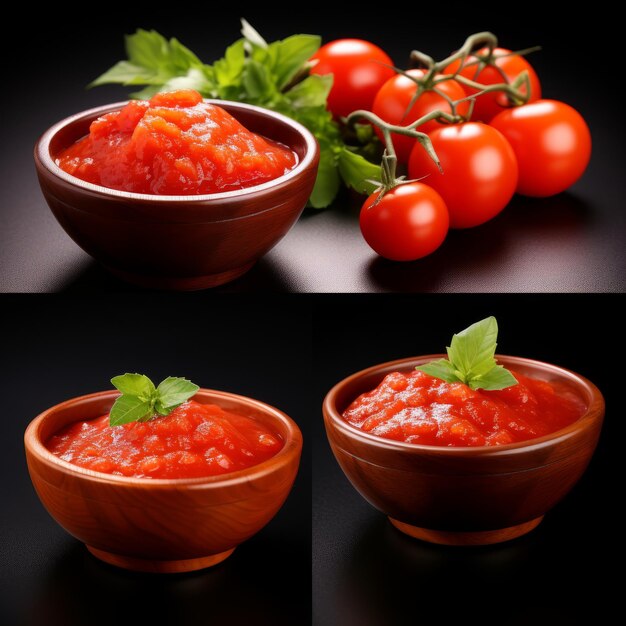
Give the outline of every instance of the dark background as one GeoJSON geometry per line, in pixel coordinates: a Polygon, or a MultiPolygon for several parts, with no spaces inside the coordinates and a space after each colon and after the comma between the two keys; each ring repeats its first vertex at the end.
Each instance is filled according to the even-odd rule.
{"type": "Polygon", "coordinates": [[[357,221],[357,210],[344,195],[333,210],[307,212],[283,241],[248,274],[220,291],[316,291],[323,292],[398,291],[623,291],[625,284],[626,215],[623,209],[623,114],[608,72],[618,70],[611,60],[616,39],[609,30],[615,20],[606,2],[595,2],[584,10],[570,9],[563,3],[528,1],[509,4],[459,3],[382,4],[376,16],[356,4],[318,1],[279,11],[270,4],[248,4],[181,3],[162,12],[149,3],[89,5],[51,4],[49,9],[31,9],[4,27],[13,29],[24,45],[7,47],[3,75],[6,92],[2,99],[3,119],[0,164],[4,182],[0,188],[0,291],[60,291],[97,293],[135,290],[108,275],[67,237],[48,210],[36,181],[31,151],[36,138],[54,122],[83,109],[126,98],[128,88],[108,87],[85,91],[85,85],[124,56],[123,35],[140,27],[157,29],[168,37],[175,36],[210,63],[239,35],[238,18],[243,15],[270,41],[297,32],[321,33],[325,41],[348,36],[370,39],[387,50],[398,65],[405,65],[410,50],[418,47],[441,59],[473,32],[489,29],[498,34],[502,45],[515,50],[542,43],[544,50],[530,57],[542,80],[545,96],[567,101],[582,113],[591,127],[595,152],[586,175],[572,190],[551,199],[537,200],[518,198],[498,218],[475,230],[452,232],[442,248],[427,259],[409,264],[395,264],[377,257],[362,240],[357,221]]]}
{"type": "Polygon", "coordinates": [[[620,407],[624,376],[608,363],[624,351],[623,322],[625,310],[623,296],[518,296],[397,296],[315,299],[314,364],[319,405],[327,391],[341,379],[361,369],[393,359],[442,352],[454,333],[489,315],[496,315],[499,325],[499,352],[553,362],[592,379],[605,395],[607,411],[599,446],[586,473],[568,496],[549,513],[535,531],[516,540],[498,545],[468,548],[438,546],[411,539],[393,528],[386,518],[363,499],[343,475],[328,446],[321,419],[316,420],[313,436],[313,609],[315,626],[394,626],[480,623],[519,626],[555,624],[611,623],[610,615],[622,609],[621,586],[617,581],[624,557],[621,497],[615,492],[623,482],[623,470],[619,460],[626,432],[620,407]]]}
{"type": "Polygon", "coordinates": [[[169,375],[185,376],[204,387],[229,391],[262,400],[283,410],[299,424],[307,443],[314,405],[310,396],[310,311],[300,301],[277,296],[271,305],[253,307],[250,299],[231,296],[213,302],[129,296],[104,302],[90,297],[2,296],[4,326],[0,383],[3,452],[0,456],[0,503],[0,624],[11,626],[90,626],[126,624],[248,624],[288,626],[311,623],[311,466],[309,445],[305,446],[299,474],[289,498],[273,520],[255,536],[237,548],[225,562],[205,571],[181,575],[135,574],[101,563],[53,521],[39,502],[28,475],[21,438],[28,423],[43,410],[71,397],[110,388],[109,378],[125,371],[139,371],[158,381],[169,375]]]}

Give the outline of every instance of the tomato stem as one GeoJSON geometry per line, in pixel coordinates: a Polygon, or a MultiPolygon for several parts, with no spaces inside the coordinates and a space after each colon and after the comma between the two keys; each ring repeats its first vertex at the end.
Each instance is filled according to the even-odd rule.
{"type": "Polygon", "coordinates": [[[433,58],[417,50],[411,51],[410,61],[426,67],[428,72],[424,79],[431,79],[435,74],[440,73],[447,67],[455,61],[460,60],[462,68],[465,59],[476,49],[487,47],[490,53],[497,47],[498,39],[492,32],[484,31],[469,36],[465,41],[461,48],[441,61],[435,62],[433,58]]]}
{"type": "MultiPolygon", "coordinates": [[[[381,181],[380,194],[373,206],[377,204],[388,191],[401,184],[407,182],[404,177],[398,177],[396,173],[397,167],[397,158],[392,137],[393,133],[415,138],[433,161],[441,172],[443,171],[439,159],[428,135],[415,129],[429,121],[436,120],[440,122],[457,123],[465,119],[461,116],[440,110],[433,111],[406,126],[401,126],[388,123],[372,112],[364,110],[358,110],[349,114],[344,120],[347,125],[351,125],[362,119],[366,120],[381,130],[385,146],[381,164],[381,181]]],[[[458,102],[451,102],[451,106],[454,111],[458,102]]]]}
{"type": "Polygon", "coordinates": [[[415,138],[423,147],[437,166],[441,169],[440,163],[432,144],[431,140],[427,134],[416,130],[417,127],[433,120],[442,121],[450,123],[457,123],[464,118],[439,110],[432,111],[426,115],[406,126],[402,126],[388,123],[372,112],[364,110],[358,110],[351,113],[345,120],[346,124],[352,124],[360,119],[364,119],[376,126],[380,129],[383,135],[386,151],[390,157],[397,158],[393,144],[392,133],[403,135],[415,138]]]}
{"type": "MultiPolygon", "coordinates": [[[[462,85],[478,90],[476,94],[450,104],[452,113],[456,114],[455,106],[462,102],[473,99],[487,93],[500,92],[506,94],[513,105],[517,106],[527,103],[530,96],[530,78],[527,71],[521,72],[512,83],[509,83],[505,72],[497,65],[496,60],[504,56],[518,55],[522,56],[541,49],[539,45],[514,52],[494,55],[494,51],[498,44],[497,37],[492,33],[486,31],[470,35],[458,50],[444,59],[438,62],[428,55],[418,50],[412,51],[410,56],[412,67],[424,66],[427,70],[425,76],[420,78],[412,76],[401,70],[395,70],[399,73],[412,80],[418,85],[418,89],[409,106],[409,111],[423,91],[430,90],[435,91],[439,95],[445,97],[441,91],[436,89],[437,85],[448,80],[455,80],[462,85]],[[502,76],[503,82],[490,85],[484,85],[459,74],[463,68],[476,65],[476,76],[487,66],[491,66],[502,76]],[[456,61],[460,61],[458,69],[454,74],[440,75],[447,67],[456,61]],[[479,55],[478,50],[487,47],[486,54],[479,55]],[[466,63],[469,55],[474,55],[476,59],[466,63]]],[[[467,118],[472,119],[470,114],[467,118]]]]}
{"type": "Polygon", "coordinates": [[[478,92],[467,97],[459,101],[475,100],[478,97],[484,94],[494,92],[500,92],[506,94],[512,103],[517,106],[524,104],[529,100],[531,87],[529,73],[524,69],[512,83],[498,83],[486,86],[477,82],[460,75],[455,76],[455,80],[463,85],[479,90],[478,92]],[[525,90],[520,89],[523,86],[525,90]]]}

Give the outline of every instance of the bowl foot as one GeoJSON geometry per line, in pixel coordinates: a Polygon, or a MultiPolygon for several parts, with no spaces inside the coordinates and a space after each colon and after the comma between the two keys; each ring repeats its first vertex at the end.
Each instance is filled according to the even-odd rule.
{"type": "Polygon", "coordinates": [[[253,261],[237,268],[223,272],[201,276],[185,277],[156,276],[132,273],[107,266],[104,267],[110,272],[119,278],[127,282],[146,288],[153,289],[177,291],[193,291],[206,289],[218,286],[232,281],[238,278],[251,269],[255,262],[253,261]]]}
{"type": "Polygon", "coordinates": [[[218,564],[230,556],[233,552],[234,548],[218,554],[192,559],[164,561],[137,558],[129,556],[115,554],[97,549],[90,546],[86,546],[89,552],[97,558],[109,564],[122,568],[134,571],[158,573],[181,573],[194,571],[207,568],[218,564]]]}
{"type": "Polygon", "coordinates": [[[543,515],[532,520],[518,525],[496,530],[463,532],[447,531],[441,531],[423,528],[404,523],[389,517],[391,524],[402,532],[410,536],[427,542],[446,545],[466,546],[494,544],[514,539],[532,531],[542,521],[543,515]]]}

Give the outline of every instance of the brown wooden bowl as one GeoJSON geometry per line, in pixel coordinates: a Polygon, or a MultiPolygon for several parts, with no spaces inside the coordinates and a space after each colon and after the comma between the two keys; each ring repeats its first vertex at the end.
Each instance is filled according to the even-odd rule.
{"type": "Polygon", "coordinates": [[[28,467],[32,482],[44,506],[55,520],[72,535],[85,543],[89,551],[100,559],[117,566],[138,571],[165,572],[182,572],[200,569],[216,564],[228,557],[238,545],[258,532],[279,510],[289,493],[297,473],[302,446],[302,436],[296,424],[281,411],[259,401],[229,393],[202,389],[193,397],[197,402],[214,404],[260,421],[284,440],[284,446],[275,456],[255,466],[221,476],[187,479],[158,479],[132,478],[96,472],[64,461],[50,452],[44,444],[51,436],[69,423],[97,417],[108,412],[119,394],[115,391],[107,391],[70,399],[43,412],[32,421],[25,432],[25,445],[28,467]]]}
{"type": "Polygon", "coordinates": [[[327,436],[336,459],[351,483],[368,502],[387,515],[399,530],[425,541],[453,545],[477,545],[501,542],[527,533],[539,524],[544,514],[567,494],[585,471],[598,441],[604,414],[604,399],[597,387],[581,376],[558,366],[519,357],[497,356],[499,362],[525,375],[566,385],[586,403],[586,411],[576,422],[549,435],[524,442],[498,446],[464,447],[446,447],[411,444],[384,439],[362,431],[343,420],[341,414],[359,395],[376,387],[386,375],[394,371],[411,371],[418,365],[446,355],[429,355],[387,362],[358,372],[336,384],[324,399],[323,411],[327,436]]]}
{"type": "Polygon", "coordinates": [[[164,196],[119,191],[86,182],[63,171],[53,160],[61,151],[88,133],[91,122],[102,115],[120,109],[125,102],[94,108],[62,120],[44,133],[35,146],[34,157],[40,185],[47,203],[60,224],[79,246],[120,278],[145,287],[178,290],[195,290],[216,286],[235,279],[247,271],[286,234],[304,209],[315,182],[319,157],[319,148],[313,135],[302,125],[280,114],[248,104],[207,100],[224,108],[250,130],[288,146],[298,155],[299,163],[293,170],[274,180],[246,189],[206,195],[164,196]]]}

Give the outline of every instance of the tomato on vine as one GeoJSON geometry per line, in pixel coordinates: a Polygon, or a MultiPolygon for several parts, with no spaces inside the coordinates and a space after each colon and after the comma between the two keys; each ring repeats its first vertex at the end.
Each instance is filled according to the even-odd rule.
{"type": "Polygon", "coordinates": [[[419,182],[410,182],[397,185],[380,197],[381,192],[377,191],[370,195],[363,205],[360,214],[360,226],[364,239],[375,252],[389,260],[398,261],[413,261],[424,257],[435,251],[443,242],[448,232],[449,222],[448,212],[443,199],[435,190],[419,182]]]}
{"type": "Polygon", "coordinates": [[[378,90],[385,82],[395,74],[392,60],[381,48],[370,42],[358,39],[339,39],[323,45],[310,59],[314,64],[309,73],[320,75],[333,74],[334,80],[327,101],[328,109],[337,117],[343,117],[357,109],[371,109],[372,104],[378,90]]]}
{"type": "Polygon", "coordinates": [[[513,149],[503,135],[493,127],[476,122],[445,126],[430,133],[433,148],[441,162],[441,170],[436,166],[424,151],[418,145],[413,149],[409,162],[409,174],[411,178],[423,178],[423,182],[435,189],[445,201],[450,217],[450,227],[459,229],[477,226],[491,219],[501,212],[510,201],[516,189],[518,178],[518,167],[513,149]]]}
{"type": "Polygon", "coordinates": [[[350,114],[346,120],[348,124],[364,119],[380,130],[385,146],[381,164],[380,187],[366,199],[360,213],[360,225],[364,240],[380,255],[393,261],[410,261],[419,259],[431,253],[439,247],[446,237],[449,226],[449,215],[444,201],[438,193],[430,187],[417,181],[405,181],[403,177],[396,177],[397,159],[391,133],[412,138],[418,147],[438,166],[439,161],[428,135],[415,128],[436,119],[452,122],[459,121],[460,117],[441,111],[433,111],[405,127],[390,124],[372,112],[360,109],[350,114]]]}
{"type": "MultiPolygon", "coordinates": [[[[521,83],[519,89],[520,95],[526,98],[526,102],[533,102],[541,98],[541,86],[538,76],[529,62],[522,56],[507,49],[496,47],[492,49],[485,47],[464,59],[456,59],[443,70],[443,74],[456,75],[467,96],[477,95],[485,87],[505,83],[512,84],[523,72],[527,72],[528,80],[521,83]],[[471,83],[478,83],[474,87],[471,83]]],[[[496,115],[512,105],[510,97],[501,91],[494,91],[477,96],[472,117],[474,121],[488,122],[496,115]]]]}
{"type": "Polygon", "coordinates": [[[383,85],[377,94],[372,111],[358,110],[346,117],[348,125],[361,117],[372,124],[385,146],[381,169],[381,187],[364,202],[360,215],[361,232],[369,245],[381,255],[393,260],[415,260],[433,252],[443,241],[449,228],[470,228],[484,223],[499,214],[508,204],[516,190],[526,195],[545,196],[563,191],[581,176],[590,159],[591,141],[589,130],[582,117],[566,104],[550,100],[538,100],[541,88],[532,68],[521,56],[499,48],[494,34],[484,32],[469,36],[458,51],[439,62],[419,51],[412,51],[410,58],[424,68],[400,72],[383,85]],[[397,161],[412,144],[408,167],[410,182],[396,176],[397,161]],[[471,121],[473,105],[478,107],[479,117],[492,118],[491,124],[471,121]],[[473,67],[474,73],[470,79],[464,74],[473,67]],[[467,96],[461,85],[474,95],[467,96]]]}
{"type": "MultiPolygon", "coordinates": [[[[427,73],[420,69],[409,70],[404,74],[397,74],[385,82],[377,93],[372,106],[372,112],[388,123],[396,125],[408,125],[431,112],[437,110],[453,113],[450,102],[463,99],[466,95],[463,89],[455,80],[445,80],[429,87],[428,82],[424,82],[427,73]],[[416,98],[419,88],[422,93],[416,98]],[[423,87],[417,87],[423,81],[423,87]]],[[[393,134],[393,140],[396,153],[400,162],[406,163],[416,142],[414,137],[393,134]]],[[[441,125],[439,121],[435,119],[420,126],[419,130],[428,133],[441,125]]],[[[469,107],[469,102],[462,102],[457,108],[457,113],[461,115],[467,114],[469,107]]],[[[382,140],[382,133],[379,127],[375,127],[376,132],[382,140]]],[[[441,79],[440,75],[434,75],[433,80],[441,79]]]]}
{"type": "Polygon", "coordinates": [[[516,155],[519,168],[519,178],[517,190],[520,194],[536,197],[552,196],[565,190],[577,181],[583,174],[589,162],[591,154],[591,137],[589,129],[583,117],[574,109],[565,103],[553,100],[540,100],[529,104],[503,111],[492,120],[490,125],[506,137],[516,155]]]}

